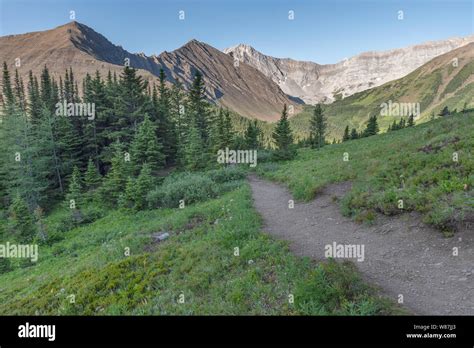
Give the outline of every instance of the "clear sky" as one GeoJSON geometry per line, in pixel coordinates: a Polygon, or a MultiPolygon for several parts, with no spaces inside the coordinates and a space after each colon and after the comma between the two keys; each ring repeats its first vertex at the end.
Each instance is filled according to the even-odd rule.
{"type": "Polygon", "coordinates": [[[70,21],[70,10],[75,11],[77,21],[88,25],[114,43],[134,53],[158,54],[165,50],[170,51],[179,47],[194,37],[220,49],[246,42],[263,53],[277,57],[289,57],[300,60],[309,60],[323,64],[336,62],[364,51],[396,48],[431,40],[446,39],[451,37],[471,35],[474,31],[474,0],[0,0],[0,35],[7,35],[49,29],[70,21]],[[179,10],[185,11],[185,20],[179,20],[179,10]],[[288,20],[289,10],[294,10],[294,20],[288,20]],[[399,11],[403,11],[403,20],[398,19],[399,11]]]}

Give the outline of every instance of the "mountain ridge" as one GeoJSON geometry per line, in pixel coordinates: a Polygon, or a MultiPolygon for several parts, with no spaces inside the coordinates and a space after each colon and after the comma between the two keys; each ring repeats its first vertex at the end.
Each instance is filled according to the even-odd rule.
{"type": "Polygon", "coordinates": [[[134,54],[111,42],[101,34],[84,24],[74,21],[50,30],[0,37],[0,60],[6,61],[11,68],[15,68],[15,60],[18,56],[21,60],[21,65],[18,69],[21,76],[25,78],[30,70],[39,75],[42,68],[46,65],[54,78],[59,78],[71,65],[76,76],[81,79],[88,73],[92,75],[97,69],[104,77],[108,70],[118,73],[123,69],[125,59],[129,59],[130,66],[139,69],[139,74],[151,82],[156,82],[160,69],[164,70],[170,82],[181,81],[186,89],[191,86],[195,72],[199,70],[203,75],[206,97],[216,104],[227,107],[244,116],[270,121],[278,119],[284,104],[295,104],[295,109],[299,108],[280,88],[258,70],[246,64],[235,66],[232,58],[214,47],[194,39],[189,41],[178,49],[149,57],[142,53],[134,54]]]}
{"type": "Polygon", "coordinates": [[[257,68],[279,85],[282,90],[289,95],[300,98],[308,104],[323,103],[330,103],[340,98],[344,98],[354,94],[383,84],[405,76],[419,67],[436,57],[457,48],[464,46],[474,41],[474,35],[460,38],[455,37],[444,40],[429,41],[419,44],[383,51],[369,51],[361,53],[333,64],[320,64],[309,61],[300,61],[289,58],[278,58],[266,55],[247,44],[240,44],[225,49],[222,51],[238,60],[257,68]]]}

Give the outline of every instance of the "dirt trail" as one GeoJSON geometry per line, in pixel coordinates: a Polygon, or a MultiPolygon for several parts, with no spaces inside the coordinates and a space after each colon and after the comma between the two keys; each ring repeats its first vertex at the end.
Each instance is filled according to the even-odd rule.
{"type": "Polygon", "coordinates": [[[443,238],[441,233],[423,224],[416,214],[405,214],[394,217],[379,216],[373,226],[358,224],[341,215],[338,204],[334,202],[334,197],[340,198],[351,188],[347,183],[329,186],[310,203],[295,203],[293,210],[288,208],[288,201],[293,198],[286,189],[276,184],[251,176],[249,180],[253,193],[254,205],[265,221],[264,231],[282,239],[290,241],[290,249],[299,256],[307,256],[317,259],[325,259],[325,245],[336,243],[341,244],[363,244],[365,257],[362,262],[352,259],[367,281],[380,287],[382,293],[397,301],[399,293],[403,295],[404,305],[415,314],[428,315],[474,315],[474,233],[468,230],[460,231],[452,238],[443,238]],[[459,256],[453,256],[453,247],[459,248],[459,256]]]}

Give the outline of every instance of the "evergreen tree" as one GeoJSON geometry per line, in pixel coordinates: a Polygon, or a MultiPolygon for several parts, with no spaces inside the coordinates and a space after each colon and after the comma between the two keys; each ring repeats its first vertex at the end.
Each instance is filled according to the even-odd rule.
{"type": "Polygon", "coordinates": [[[16,100],[17,105],[22,112],[26,112],[26,99],[23,81],[19,76],[18,70],[16,68],[15,70],[15,86],[14,88],[16,100]]]}
{"type": "Polygon", "coordinates": [[[53,84],[48,69],[45,65],[41,73],[40,84],[40,95],[42,102],[44,106],[49,112],[54,113],[56,108],[55,105],[57,102],[53,92],[53,84]]]}
{"type": "Polygon", "coordinates": [[[53,128],[53,133],[52,137],[54,140],[57,151],[57,154],[61,163],[61,176],[66,180],[70,177],[74,166],[82,167],[84,166],[83,155],[84,146],[82,136],[79,134],[71,121],[71,117],[61,116],[51,116],[48,110],[43,111],[45,112],[50,120],[51,125],[53,128]]]}
{"type": "Polygon", "coordinates": [[[365,137],[375,135],[379,132],[379,129],[376,115],[370,117],[368,123],[364,132],[363,131],[363,136],[365,137]]]}
{"type": "Polygon", "coordinates": [[[322,109],[320,104],[317,104],[314,110],[313,115],[310,122],[310,138],[313,141],[312,146],[314,148],[318,148],[319,149],[325,145],[326,124],[322,109]]]}
{"type": "Polygon", "coordinates": [[[342,136],[342,141],[344,142],[348,140],[350,140],[351,136],[350,138],[349,130],[349,126],[347,125],[344,131],[343,138],[342,136]]]}
{"type": "Polygon", "coordinates": [[[195,125],[200,133],[204,145],[206,146],[209,134],[208,115],[208,108],[207,103],[205,100],[205,94],[204,83],[202,75],[199,71],[196,71],[192,86],[191,86],[188,97],[189,99],[189,105],[191,114],[194,119],[195,125]]]}
{"type": "Polygon", "coordinates": [[[88,77],[86,75],[86,80],[84,81],[83,96],[84,103],[94,103],[95,107],[95,114],[93,119],[88,119],[84,128],[84,137],[85,141],[84,156],[90,158],[94,158],[96,166],[100,168],[100,156],[103,149],[109,144],[105,134],[108,128],[106,116],[106,111],[110,106],[107,104],[105,83],[101,79],[100,73],[97,70],[94,78],[88,77]]]}
{"type": "Polygon", "coordinates": [[[33,75],[31,69],[29,72],[29,80],[27,89],[28,93],[28,110],[29,116],[33,124],[38,122],[41,116],[42,104],[42,100],[40,99],[40,95],[38,83],[37,79],[33,75]]]}
{"type": "Polygon", "coordinates": [[[414,124],[414,116],[415,115],[411,114],[408,119],[408,121],[407,126],[410,127],[414,126],[415,122],[414,124]]]}
{"type": "Polygon", "coordinates": [[[144,163],[147,163],[153,171],[163,167],[165,159],[162,146],[156,136],[155,127],[148,116],[147,114],[144,120],[140,125],[131,145],[131,152],[132,160],[137,174],[144,163]]]}
{"type": "Polygon", "coordinates": [[[92,159],[90,157],[89,159],[86,171],[84,175],[84,186],[87,191],[92,191],[96,189],[100,186],[101,180],[102,179],[99,172],[92,159]]]}
{"type": "Polygon", "coordinates": [[[353,140],[358,139],[359,137],[359,136],[356,129],[354,128],[352,128],[350,135],[350,139],[353,140]]]}
{"type": "Polygon", "coordinates": [[[117,142],[112,145],[113,157],[111,161],[111,167],[109,171],[106,175],[104,182],[101,188],[101,192],[104,199],[108,200],[112,199],[112,203],[117,203],[118,198],[125,188],[128,178],[131,176],[132,170],[130,162],[128,160],[122,144],[117,142]]]}
{"type": "Polygon", "coordinates": [[[184,159],[185,167],[189,170],[195,170],[202,169],[205,165],[207,161],[206,160],[204,144],[201,134],[195,121],[190,124],[190,125],[186,142],[184,149],[184,159]]]}
{"type": "Polygon", "coordinates": [[[405,119],[403,118],[401,118],[399,122],[398,129],[402,129],[405,128],[405,119]]]}
{"type": "Polygon", "coordinates": [[[136,69],[125,66],[120,77],[120,82],[117,84],[113,83],[111,86],[112,93],[108,95],[114,99],[112,100],[113,110],[112,114],[113,120],[113,127],[109,136],[114,140],[118,139],[125,143],[129,143],[132,139],[138,125],[143,119],[145,112],[150,106],[145,92],[147,88],[147,84],[141,76],[137,75],[136,69]]]}
{"type": "Polygon", "coordinates": [[[163,69],[160,69],[159,80],[159,96],[157,97],[155,88],[153,88],[153,103],[154,107],[157,111],[156,123],[157,125],[157,135],[163,146],[163,152],[166,158],[166,162],[170,164],[175,162],[175,158],[177,149],[175,129],[170,113],[170,92],[166,86],[166,82],[165,81],[166,77],[163,69]]]}
{"type": "Polygon", "coordinates": [[[15,106],[15,99],[13,91],[11,82],[10,75],[6,62],[4,62],[3,65],[3,78],[2,82],[4,101],[5,107],[7,110],[15,106]]]}
{"type": "Polygon", "coordinates": [[[292,133],[288,119],[286,103],[283,108],[282,114],[280,119],[276,125],[274,131],[272,135],[274,141],[277,149],[275,152],[275,159],[286,160],[293,158],[297,154],[292,145],[293,143],[293,138],[292,133]]]}
{"type": "Polygon", "coordinates": [[[120,206],[125,207],[131,208],[135,210],[141,210],[147,207],[147,203],[146,198],[148,193],[154,188],[155,181],[152,175],[151,168],[147,163],[144,163],[142,167],[139,175],[136,179],[130,178],[128,179],[124,195],[120,198],[120,206]]]}
{"type": "Polygon", "coordinates": [[[260,130],[259,128],[256,120],[252,121],[249,121],[248,124],[244,137],[245,137],[246,148],[249,149],[258,149],[260,146],[259,142],[260,130]]]}
{"type": "Polygon", "coordinates": [[[1,160],[1,164],[0,174],[8,184],[6,187],[10,201],[16,194],[20,194],[22,198],[26,200],[28,207],[32,210],[43,201],[47,198],[45,193],[50,186],[48,178],[50,171],[50,162],[51,154],[44,150],[47,140],[39,136],[37,132],[34,132],[26,114],[18,109],[13,108],[11,111],[2,115],[2,121],[0,124],[0,142],[1,148],[6,150],[0,152],[1,160]]]}
{"type": "Polygon", "coordinates": [[[451,115],[450,114],[450,112],[447,106],[444,106],[444,107],[439,114],[439,116],[443,117],[451,115]]]}
{"type": "Polygon", "coordinates": [[[27,205],[23,198],[19,195],[16,195],[14,198],[10,207],[10,222],[12,230],[13,235],[16,240],[22,243],[27,243],[32,242],[34,238],[36,233],[32,214],[31,214],[27,205]]]}
{"type": "Polygon", "coordinates": [[[185,96],[182,85],[179,81],[171,87],[170,96],[170,117],[171,121],[174,126],[174,132],[176,140],[176,148],[175,161],[179,166],[184,166],[184,149],[186,141],[187,127],[189,121],[187,117],[186,112],[187,108],[185,100],[185,96]]]}
{"type": "Polygon", "coordinates": [[[37,149],[35,156],[35,162],[37,162],[37,166],[36,171],[42,171],[42,175],[48,182],[44,182],[50,186],[46,194],[51,198],[61,195],[64,191],[63,186],[63,168],[61,159],[59,156],[57,141],[54,131],[53,117],[46,108],[42,108],[40,117],[32,128],[32,133],[37,149]]]}
{"type": "Polygon", "coordinates": [[[229,147],[233,142],[233,132],[234,134],[230,112],[228,109],[225,109],[223,113],[221,138],[222,148],[229,147]]]}
{"type": "Polygon", "coordinates": [[[43,242],[47,241],[46,226],[44,220],[44,212],[42,208],[38,206],[34,211],[33,214],[37,227],[38,232],[43,242]]]}
{"type": "Polygon", "coordinates": [[[397,124],[396,120],[394,120],[391,126],[391,131],[395,131],[399,129],[399,125],[397,124]]]}
{"type": "Polygon", "coordinates": [[[72,209],[79,209],[82,204],[82,185],[83,187],[81,175],[79,168],[76,165],[73,169],[72,177],[71,178],[68,189],[68,192],[66,196],[66,205],[72,209]]]}

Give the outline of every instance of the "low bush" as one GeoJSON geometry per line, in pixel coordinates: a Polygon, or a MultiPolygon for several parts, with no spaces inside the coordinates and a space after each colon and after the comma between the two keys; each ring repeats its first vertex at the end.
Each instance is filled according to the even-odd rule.
{"type": "Polygon", "coordinates": [[[181,174],[172,175],[166,178],[161,186],[150,192],[147,196],[149,207],[154,208],[163,207],[172,208],[179,207],[180,201],[184,201],[186,205],[207,200],[216,197],[218,192],[215,182],[208,177],[202,174],[190,173],[179,173],[181,174]]]}
{"type": "MultiPolygon", "coordinates": [[[[55,229],[58,232],[65,232],[70,230],[76,227],[91,223],[103,217],[105,212],[94,206],[90,206],[84,208],[80,210],[72,211],[68,214],[63,216],[56,224],[55,229]]],[[[54,236],[54,230],[53,233],[54,236]]]]}
{"type": "Polygon", "coordinates": [[[212,170],[206,173],[210,178],[212,180],[217,183],[223,183],[238,180],[245,179],[246,173],[244,169],[240,167],[236,166],[228,166],[221,169],[212,170]]]}

